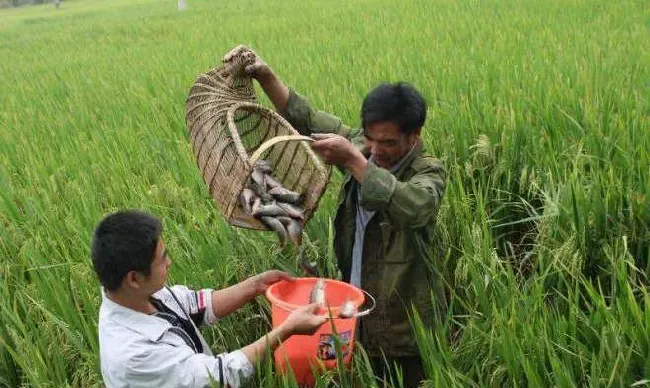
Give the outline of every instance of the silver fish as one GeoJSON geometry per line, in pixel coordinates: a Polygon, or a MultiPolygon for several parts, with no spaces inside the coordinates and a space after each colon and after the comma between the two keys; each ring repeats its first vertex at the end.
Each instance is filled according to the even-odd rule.
{"type": "Polygon", "coordinates": [[[283,202],[287,202],[292,204],[296,204],[300,203],[302,199],[302,195],[296,192],[294,192],[283,187],[276,187],[268,191],[268,193],[278,200],[283,202]]]}
{"type": "Polygon", "coordinates": [[[341,305],[339,312],[339,317],[342,318],[349,318],[353,317],[356,313],[357,309],[353,301],[349,299],[345,299],[347,300],[341,305]]]}
{"type": "Polygon", "coordinates": [[[291,240],[296,246],[300,246],[302,241],[302,226],[300,222],[292,218],[288,217],[276,217],[285,227],[291,240]]]}
{"type": "Polygon", "coordinates": [[[265,182],[267,186],[268,189],[272,189],[280,187],[282,187],[282,184],[276,180],[269,174],[268,173],[265,177],[265,182]]]}
{"type": "Polygon", "coordinates": [[[247,188],[244,188],[240,194],[240,202],[245,213],[250,214],[252,214],[252,203],[256,197],[255,196],[253,191],[247,188]]]}
{"type": "Polygon", "coordinates": [[[265,179],[265,175],[254,169],[251,175],[248,186],[254,193],[257,197],[261,198],[262,202],[266,203],[273,200],[272,196],[266,192],[265,179]]]}
{"type": "Polygon", "coordinates": [[[276,204],[283,209],[290,217],[297,219],[303,220],[304,218],[304,214],[303,210],[293,205],[287,203],[279,202],[276,204]]]}
{"type": "Polygon", "coordinates": [[[276,232],[279,238],[281,244],[283,247],[286,243],[288,237],[287,232],[284,226],[281,222],[276,219],[272,217],[262,216],[261,219],[270,229],[276,232]]]}
{"type": "Polygon", "coordinates": [[[305,245],[300,245],[296,260],[301,268],[305,271],[306,274],[312,277],[321,277],[318,269],[316,261],[308,262],[306,257],[304,253],[305,251],[305,245]]]}
{"type": "Polygon", "coordinates": [[[259,159],[261,160],[257,160],[254,164],[254,168],[264,174],[270,174],[272,170],[270,163],[268,161],[259,159]]]}
{"type": "Polygon", "coordinates": [[[317,303],[320,307],[324,306],[325,302],[325,283],[323,278],[319,278],[314,286],[311,291],[310,296],[310,303],[317,303]]]}
{"type": "Polygon", "coordinates": [[[259,170],[255,169],[251,172],[251,177],[250,184],[253,189],[257,195],[261,194],[257,191],[260,190],[263,192],[266,192],[266,181],[264,175],[259,170]]]}
{"type": "Polygon", "coordinates": [[[268,216],[272,217],[283,216],[288,216],[288,213],[275,203],[273,203],[266,205],[258,205],[256,209],[253,211],[253,215],[257,217],[268,216]]]}
{"type": "Polygon", "coordinates": [[[253,203],[251,210],[251,214],[254,215],[258,214],[261,206],[261,199],[258,197],[256,197],[253,203]]]}
{"type": "Polygon", "coordinates": [[[255,167],[251,173],[251,178],[254,183],[258,185],[264,190],[266,191],[265,174],[260,171],[260,170],[256,168],[255,167]]]}
{"type": "Polygon", "coordinates": [[[311,276],[319,276],[319,272],[316,261],[307,262],[307,260],[302,260],[301,263],[302,268],[311,276]]]}

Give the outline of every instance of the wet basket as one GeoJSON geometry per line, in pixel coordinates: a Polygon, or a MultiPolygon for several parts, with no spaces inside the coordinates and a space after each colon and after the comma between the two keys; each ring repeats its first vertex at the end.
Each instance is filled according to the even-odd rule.
{"type": "Polygon", "coordinates": [[[190,90],[186,105],[186,124],[196,161],[210,193],[224,217],[232,225],[251,229],[268,230],[266,226],[257,219],[245,213],[239,203],[239,196],[251,175],[253,163],[260,158],[270,162],[274,178],[286,188],[303,194],[304,200],[302,206],[306,222],[311,218],[328,183],[331,169],[322,162],[309,146],[310,138],[301,135],[283,118],[275,112],[257,103],[251,78],[244,76],[243,68],[246,64],[239,58],[199,76],[190,90]]]}

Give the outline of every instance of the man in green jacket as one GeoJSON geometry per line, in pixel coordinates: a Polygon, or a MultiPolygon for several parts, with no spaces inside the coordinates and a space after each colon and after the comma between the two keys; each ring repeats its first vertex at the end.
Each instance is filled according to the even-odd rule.
{"type": "Polygon", "coordinates": [[[345,180],[340,193],[335,222],[334,248],[344,280],[376,296],[377,304],[375,311],[360,321],[359,336],[377,370],[385,376],[384,365],[400,365],[406,387],[416,386],[424,377],[422,363],[409,319],[411,306],[415,307],[423,321],[430,326],[438,323],[446,308],[445,293],[436,262],[434,231],[436,219],[445,188],[445,171],[441,162],[425,153],[420,133],[426,118],[426,102],[417,90],[405,83],[383,84],[372,90],[364,99],[361,110],[362,129],[352,129],[330,114],[314,110],[306,99],[287,87],[255,53],[246,47],[240,45],[224,57],[224,63],[242,55],[247,63],[246,72],[257,80],[276,108],[300,133],[314,137],[312,147],[326,162],[337,166],[345,172],[345,180]]]}

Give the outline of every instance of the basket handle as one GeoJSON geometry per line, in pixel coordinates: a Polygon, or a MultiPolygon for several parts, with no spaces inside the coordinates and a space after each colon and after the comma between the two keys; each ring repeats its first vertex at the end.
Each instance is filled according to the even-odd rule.
{"type": "Polygon", "coordinates": [[[251,165],[254,165],[256,161],[260,158],[263,153],[276,144],[281,142],[294,141],[304,141],[311,142],[315,140],[310,137],[301,135],[285,135],[283,136],[277,136],[272,138],[268,140],[258,147],[258,149],[250,156],[249,161],[251,165]]]}

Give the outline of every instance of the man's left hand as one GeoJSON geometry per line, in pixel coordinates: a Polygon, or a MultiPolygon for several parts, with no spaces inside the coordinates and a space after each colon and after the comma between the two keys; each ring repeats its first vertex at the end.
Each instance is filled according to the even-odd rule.
{"type": "Polygon", "coordinates": [[[336,165],[344,165],[354,158],[359,156],[363,158],[363,155],[352,144],[352,143],[342,136],[334,134],[312,134],[311,136],[314,140],[310,146],[324,159],[326,163],[336,165]]]}
{"type": "Polygon", "coordinates": [[[364,173],[367,166],[367,160],[359,150],[347,139],[337,134],[312,134],[311,136],[314,140],[311,144],[312,149],[315,151],[329,164],[341,166],[354,176],[357,181],[362,182],[364,173]]]}
{"type": "Polygon", "coordinates": [[[276,270],[270,270],[257,275],[253,277],[253,283],[257,295],[265,293],[269,286],[282,280],[293,281],[294,279],[287,273],[282,271],[276,270]]]}

